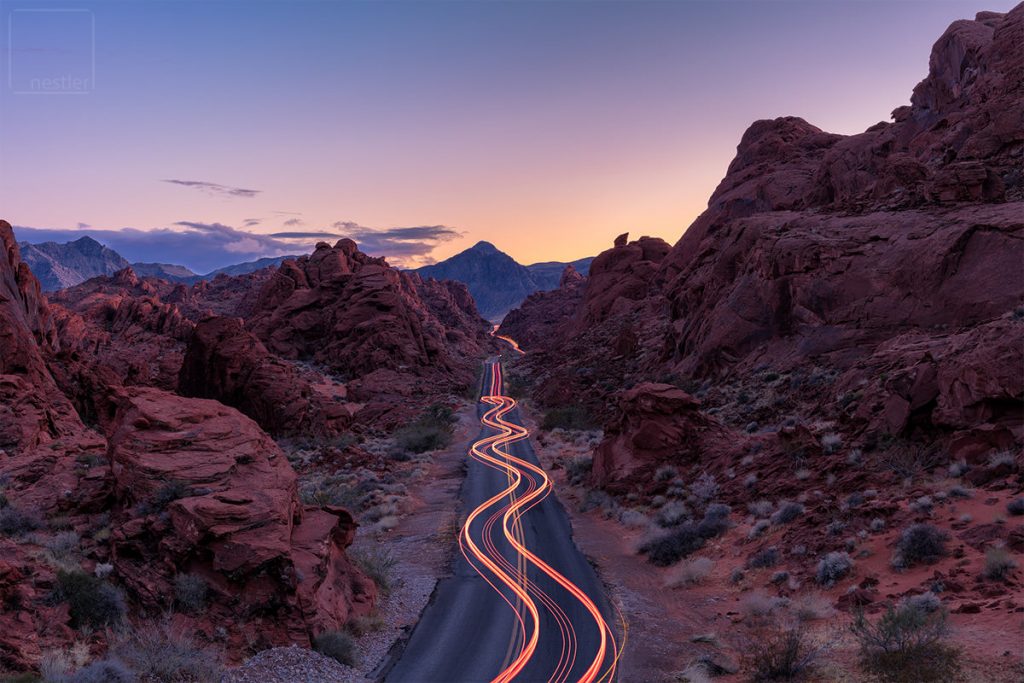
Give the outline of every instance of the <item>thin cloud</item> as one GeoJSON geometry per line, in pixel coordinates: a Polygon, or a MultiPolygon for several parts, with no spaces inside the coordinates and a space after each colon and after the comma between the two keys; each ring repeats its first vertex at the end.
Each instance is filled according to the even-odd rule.
{"type": "Polygon", "coordinates": [[[346,237],[355,240],[362,251],[375,256],[385,256],[395,265],[414,266],[432,262],[431,252],[439,245],[462,235],[459,231],[444,225],[374,229],[348,221],[336,222],[330,230],[286,231],[267,234],[254,232],[215,222],[179,221],[168,227],[144,230],[130,227],[118,229],[50,229],[15,225],[15,236],[21,241],[36,243],[48,241],[65,242],[88,236],[114,249],[131,262],[157,262],[183,265],[198,273],[206,273],[222,267],[260,258],[310,252],[317,241],[333,241],[346,237]]]}
{"type": "Polygon", "coordinates": [[[218,196],[239,197],[250,198],[255,196],[261,192],[260,190],[247,189],[223,185],[216,183],[203,181],[172,179],[164,179],[163,182],[179,185],[199,190],[207,194],[218,196]]]}
{"type": "Polygon", "coordinates": [[[294,218],[287,220],[282,223],[286,226],[299,226],[304,224],[304,220],[297,218],[294,218]]]}

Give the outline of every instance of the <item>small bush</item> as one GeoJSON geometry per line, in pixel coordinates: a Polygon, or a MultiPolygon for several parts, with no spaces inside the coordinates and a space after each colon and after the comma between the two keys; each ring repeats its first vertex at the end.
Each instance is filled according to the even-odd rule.
{"type": "Polygon", "coordinates": [[[57,574],[56,598],[68,603],[72,626],[77,628],[85,626],[92,627],[114,626],[120,624],[124,617],[126,611],[123,593],[116,587],[81,570],[66,571],[60,569],[57,574]]]}
{"type": "Polygon", "coordinates": [[[873,518],[869,524],[869,528],[874,532],[880,532],[886,528],[886,523],[884,519],[880,518],[873,518]]]}
{"type": "Polygon", "coordinates": [[[896,545],[896,556],[893,562],[894,566],[900,568],[908,567],[921,563],[932,563],[948,554],[946,546],[949,536],[944,532],[931,524],[919,523],[910,526],[903,531],[896,545]]]}
{"type": "Polygon", "coordinates": [[[658,525],[662,527],[672,527],[677,526],[690,518],[690,511],[686,505],[680,501],[670,501],[660,508],[655,518],[658,525]]]}
{"type": "Polygon", "coordinates": [[[94,662],[79,670],[66,679],[67,683],[135,683],[137,677],[124,663],[117,659],[102,659],[94,662]]]}
{"type": "Polygon", "coordinates": [[[316,651],[347,666],[355,666],[355,644],[350,635],[339,631],[331,631],[320,634],[314,638],[313,645],[316,651]]]}
{"type": "Polygon", "coordinates": [[[1007,503],[1007,510],[1010,515],[1017,516],[1024,515],[1024,498],[1017,498],[1007,503]]]}
{"type": "Polygon", "coordinates": [[[662,465],[657,468],[654,475],[654,480],[658,482],[667,482],[679,476],[678,468],[670,465],[662,465]]]}
{"type": "Polygon", "coordinates": [[[579,485],[584,483],[591,474],[593,462],[592,457],[586,456],[580,456],[569,460],[565,467],[567,479],[571,485],[579,485]]]}
{"type": "Polygon", "coordinates": [[[988,467],[993,469],[1002,466],[1008,467],[1015,472],[1018,468],[1018,464],[1015,456],[1009,451],[995,452],[988,458],[988,467]]]}
{"type": "Polygon", "coordinates": [[[930,514],[934,507],[933,499],[929,496],[921,496],[910,504],[910,508],[911,510],[920,514],[930,514]]]}
{"type": "Polygon", "coordinates": [[[683,586],[688,586],[697,584],[703,581],[710,573],[714,567],[714,561],[706,557],[700,557],[682,563],[677,567],[672,570],[666,580],[666,586],[673,588],[683,586]]]}
{"type": "Polygon", "coordinates": [[[786,681],[795,680],[807,673],[824,650],[824,646],[811,639],[801,624],[791,627],[780,625],[757,629],[747,643],[745,648],[744,661],[753,681],[786,681]]]}
{"type": "Polygon", "coordinates": [[[787,604],[786,600],[782,598],[770,596],[760,591],[756,591],[746,595],[741,599],[740,606],[740,610],[744,616],[754,620],[772,615],[787,604]]]}
{"type": "Polygon", "coordinates": [[[843,552],[831,552],[824,556],[819,562],[816,569],[816,579],[818,583],[827,586],[832,586],[839,580],[846,576],[851,570],[853,566],[853,561],[847,553],[843,552]]]}
{"type": "Polygon", "coordinates": [[[194,614],[200,613],[205,610],[208,588],[206,581],[199,576],[190,574],[180,574],[175,577],[174,593],[176,605],[183,611],[194,614]]]}
{"type": "Polygon", "coordinates": [[[547,431],[559,428],[567,430],[587,430],[595,427],[595,421],[584,406],[577,404],[555,407],[546,413],[541,423],[541,429],[547,431]]]}
{"type": "Polygon", "coordinates": [[[770,521],[766,519],[761,519],[754,523],[748,533],[748,538],[752,539],[760,537],[771,525],[770,521]]]}
{"type": "Polygon", "coordinates": [[[12,537],[19,537],[36,530],[42,527],[42,521],[35,515],[21,510],[9,505],[4,507],[0,508],[0,534],[12,537]]]}
{"type": "Polygon", "coordinates": [[[668,566],[673,564],[703,547],[706,538],[698,532],[697,524],[689,523],[684,523],[671,532],[667,534],[648,541],[640,547],[640,552],[647,555],[650,562],[657,566],[668,566]]]}
{"type": "Polygon", "coordinates": [[[706,473],[702,473],[694,482],[690,487],[690,493],[702,503],[706,503],[717,496],[719,489],[716,479],[713,475],[706,473]]]}
{"type": "Polygon", "coordinates": [[[990,547],[985,554],[985,561],[983,575],[986,579],[1000,581],[1004,581],[1017,565],[1004,547],[990,547]]]}
{"type": "Polygon", "coordinates": [[[792,603],[792,609],[795,616],[801,621],[811,621],[825,619],[831,617],[835,612],[831,600],[820,593],[814,592],[807,592],[794,599],[792,603]]]}
{"type": "Polygon", "coordinates": [[[772,547],[760,550],[749,557],[746,564],[750,568],[767,568],[776,566],[780,560],[780,554],[776,548],[772,547]]]}
{"type": "Polygon", "coordinates": [[[214,681],[220,679],[221,671],[218,653],[198,647],[190,637],[166,624],[128,632],[122,635],[112,648],[113,653],[130,667],[138,675],[138,680],[177,683],[181,681],[214,681]]]}
{"type": "Polygon", "coordinates": [[[176,500],[192,495],[191,489],[182,481],[173,480],[166,482],[159,487],[148,501],[143,506],[145,513],[150,514],[157,513],[165,510],[168,505],[176,500]]]}
{"type": "Polygon", "coordinates": [[[858,614],[850,628],[859,644],[861,666],[865,671],[883,681],[895,683],[920,683],[954,680],[959,672],[959,652],[944,642],[948,632],[946,612],[940,609],[929,613],[905,604],[897,608],[890,606],[876,623],[869,622],[862,613],[858,614]]]}
{"type": "Polygon", "coordinates": [[[834,433],[826,433],[821,438],[821,442],[823,450],[826,454],[832,454],[838,452],[843,443],[842,437],[838,434],[834,433]]]}
{"type": "Polygon", "coordinates": [[[773,524],[779,525],[789,523],[793,521],[805,513],[805,509],[803,505],[795,502],[784,501],[779,504],[778,510],[772,515],[771,520],[773,524]]]}
{"type": "Polygon", "coordinates": [[[78,534],[72,531],[64,531],[58,533],[44,543],[45,546],[54,560],[59,563],[68,561],[78,552],[80,540],[78,534]]]}
{"type": "Polygon", "coordinates": [[[396,561],[389,551],[376,544],[372,550],[349,550],[348,557],[359,566],[367,576],[373,580],[382,596],[388,596],[396,585],[393,574],[396,561]]]}
{"type": "Polygon", "coordinates": [[[930,613],[942,608],[942,600],[933,592],[929,591],[924,593],[907,597],[903,602],[904,605],[912,609],[918,610],[924,613],[930,613]]]}
{"type": "Polygon", "coordinates": [[[841,520],[834,520],[827,525],[826,526],[826,531],[828,535],[833,536],[841,535],[847,527],[846,523],[841,520]]]}
{"type": "Polygon", "coordinates": [[[727,505],[721,504],[712,504],[707,507],[704,517],[697,527],[698,533],[707,539],[713,538],[723,533],[729,529],[731,525],[728,519],[732,509],[727,505]]]}
{"type": "Polygon", "coordinates": [[[774,509],[774,505],[770,501],[762,499],[757,501],[749,503],[747,506],[748,512],[758,518],[764,518],[769,516],[774,509]]]}
{"type": "Polygon", "coordinates": [[[959,498],[968,499],[972,497],[972,493],[971,490],[961,485],[953,485],[946,494],[952,498],[959,498]]]}

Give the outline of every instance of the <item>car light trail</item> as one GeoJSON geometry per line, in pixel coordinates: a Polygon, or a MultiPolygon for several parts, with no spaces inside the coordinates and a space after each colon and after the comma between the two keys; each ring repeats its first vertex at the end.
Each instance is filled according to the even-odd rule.
{"type": "MultiPolygon", "coordinates": [[[[507,485],[470,512],[459,534],[460,550],[474,569],[499,595],[515,614],[515,626],[501,670],[491,683],[511,683],[530,665],[541,641],[560,640],[560,655],[548,674],[548,683],[594,683],[613,680],[619,655],[614,633],[591,597],[528,547],[522,522],[525,515],[552,493],[552,480],[541,467],[513,455],[509,447],[516,442],[528,438],[530,430],[506,418],[517,406],[516,400],[502,394],[503,378],[500,362],[490,362],[489,367],[490,390],[481,397],[481,402],[489,406],[480,422],[498,432],[474,442],[470,448],[471,457],[504,474],[507,485]],[[582,606],[586,624],[574,623],[567,612],[570,603],[582,606]],[[535,579],[547,576],[557,593],[545,590],[529,577],[532,566],[535,579]],[[501,538],[515,554],[514,563],[501,552],[499,545],[501,538]],[[578,628],[596,629],[597,638],[580,639],[578,628]],[[545,630],[542,613],[549,615],[558,628],[545,630]],[[580,643],[593,644],[592,652],[580,652],[580,643]],[[579,659],[583,672],[572,673],[579,659]]],[[[517,351],[523,353],[513,340],[500,336],[517,351]]]]}

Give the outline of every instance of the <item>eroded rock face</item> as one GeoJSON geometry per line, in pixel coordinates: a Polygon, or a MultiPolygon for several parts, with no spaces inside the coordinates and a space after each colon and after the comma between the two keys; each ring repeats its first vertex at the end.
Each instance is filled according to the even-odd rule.
{"type": "MultiPolygon", "coordinates": [[[[356,378],[381,370],[399,371],[441,379],[445,375],[464,375],[471,381],[473,365],[487,343],[484,328],[478,323],[463,331],[447,330],[419,294],[437,286],[424,284],[418,277],[391,268],[384,259],[370,257],[358,251],[353,240],[342,239],[333,247],[321,242],[312,255],[283,263],[263,288],[248,326],[270,351],[284,358],[311,360],[345,377],[356,378]]],[[[445,296],[452,296],[452,290],[445,287],[445,296]]]]}
{"type": "Polygon", "coordinates": [[[330,436],[339,434],[350,426],[361,405],[347,401],[346,386],[313,371],[301,369],[293,363],[273,357],[255,336],[244,328],[240,318],[212,317],[203,320],[197,325],[191,337],[180,373],[180,391],[183,395],[211,398],[238,409],[253,419],[268,432],[281,435],[330,436]]]}
{"type": "Polygon", "coordinates": [[[627,490],[632,483],[651,480],[657,467],[666,463],[690,465],[704,461],[715,462],[741,450],[742,441],[714,419],[700,410],[700,401],[675,386],[655,383],[642,383],[622,393],[616,414],[605,426],[605,438],[595,450],[592,473],[595,484],[614,490],[627,490]]]}
{"type": "Polygon", "coordinates": [[[571,333],[571,323],[575,313],[582,303],[585,293],[587,278],[577,272],[572,265],[568,265],[563,272],[558,289],[533,293],[526,299],[521,308],[512,309],[505,317],[500,325],[500,334],[513,338],[523,350],[531,351],[543,350],[557,345],[567,335],[571,333]]]}
{"type": "MultiPolygon", "coordinates": [[[[213,593],[209,612],[197,627],[211,631],[221,620],[247,615],[249,634],[270,643],[307,642],[312,633],[340,628],[352,615],[366,615],[373,606],[375,591],[372,582],[346,560],[344,550],[354,537],[355,525],[350,513],[338,508],[304,509],[297,498],[295,473],[273,441],[249,418],[217,401],[180,397],[156,389],[138,388],[127,391],[120,404],[109,446],[117,510],[113,522],[113,559],[117,575],[145,608],[170,608],[175,575],[185,572],[203,577],[213,593]]],[[[231,635],[242,643],[244,633],[231,635]]]]}

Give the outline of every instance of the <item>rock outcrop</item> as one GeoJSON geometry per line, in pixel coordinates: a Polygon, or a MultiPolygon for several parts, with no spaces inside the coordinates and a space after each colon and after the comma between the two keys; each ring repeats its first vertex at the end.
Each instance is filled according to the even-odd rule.
{"type": "Polygon", "coordinates": [[[118,576],[145,608],[169,608],[175,576],[183,572],[201,577],[210,587],[211,603],[200,627],[211,630],[221,621],[247,615],[246,633],[231,634],[240,643],[253,636],[269,644],[308,643],[311,634],[341,628],[352,615],[366,615],[374,604],[375,587],[343,554],[355,534],[354,518],[342,508],[303,508],[298,498],[295,473],[277,446],[253,421],[216,401],[184,398],[154,389],[131,389],[122,399],[109,442],[116,506],[113,521],[113,561],[118,576]]]}
{"type": "Polygon", "coordinates": [[[179,390],[183,395],[214,399],[236,408],[254,420],[266,431],[279,435],[330,436],[339,434],[350,426],[361,405],[347,401],[347,390],[345,385],[271,355],[260,341],[243,327],[239,318],[211,317],[199,322],[191,337],[180,373],[179,390]]]}
{"type": "Polygon", "coordinates": [[[446,329],[419,295],[424,289],[416,276],[390,267],[384,259],[370,257],[358,251],[354,241],[342,238],[334,247],[320,242],[312,255],[283,263],[262,288],[253,314],[246,325],[272,353],[287,359],[312,361],[345,378],[361,378],[381,371],[400,372],[422,378],[431,375],[442,382],[456,376],[457,381],[471,381],[475,364],[489,342],[483,321],[460,332],[446,329]]]}
{"type": "Polygon", "coordinates": [[[501,323],[500,333],[513,339],[526,351],[535,351],[548,349],[557,344],[571,332],[570,324],[585,295],[587,278],[578,272],[571,264],[564,269],[558,288],[550,291],[543,291],[532,294],[524,301],[521,307],[510,310],[501,323]]]}
{"type": "Polygon", "coordinates": [[[628,490],[630,484],[652,480],[657,467],[669,462],[681,465],[699,464],[705,461],[722,460],[742,450],[742,441],[717,421],[700,410],[700,401],[675,386],[653,383],[643,383],[623,392],[614,418],[605,427],[605,438],[594,452],[592,475],[595,483],[611,490],[628,490]]]}

